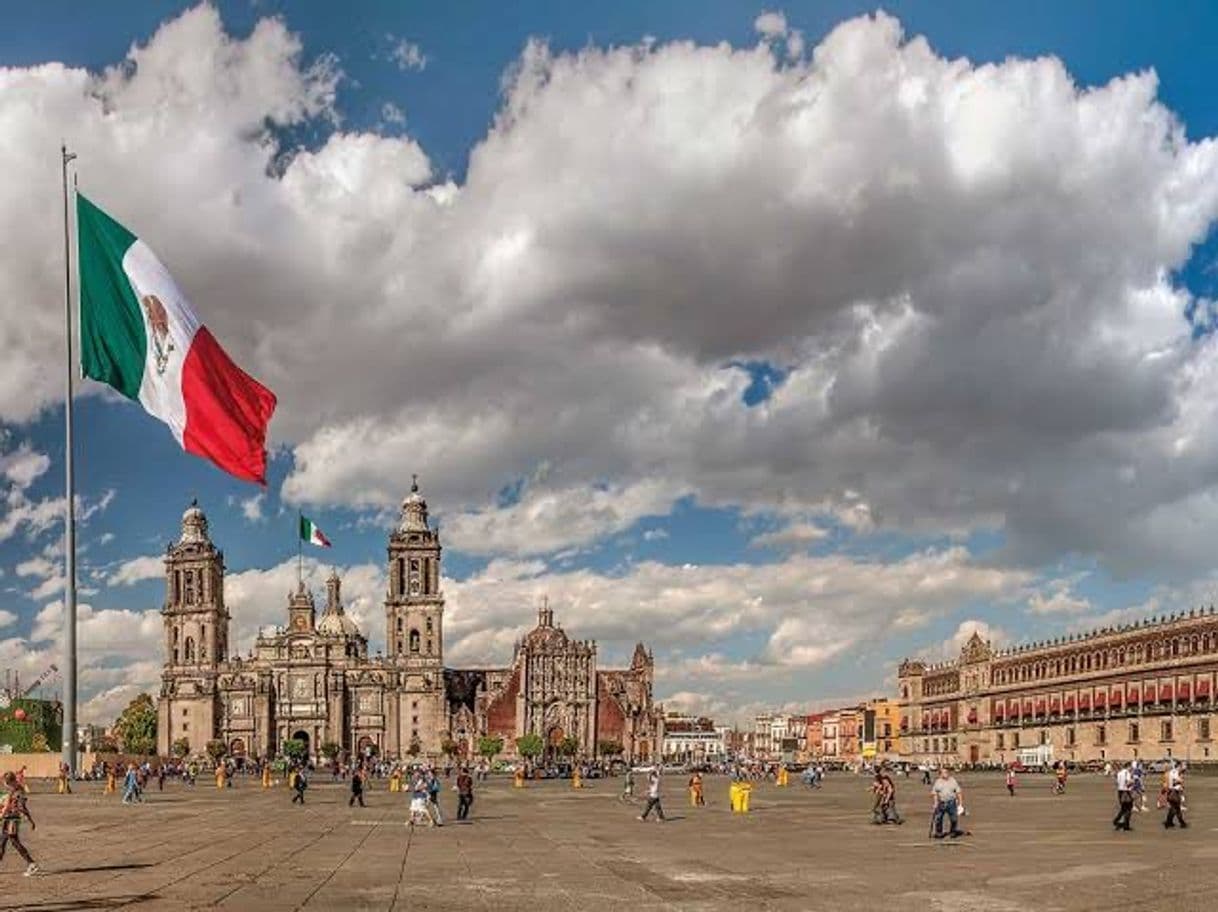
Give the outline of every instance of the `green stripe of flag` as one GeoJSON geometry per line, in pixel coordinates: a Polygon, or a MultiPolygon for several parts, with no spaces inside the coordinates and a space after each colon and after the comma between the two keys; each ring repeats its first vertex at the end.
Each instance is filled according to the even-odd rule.
{"type": "Polygon", "coordinates": [[[80,274],[80,308],[81,362],[83,375],[108,384],[130,399],[138,399],[147,358],[147,339],[139,303],[123,266],[124,255],[137,238],[82,195],[77,194],[78,253],[80,274]]]}

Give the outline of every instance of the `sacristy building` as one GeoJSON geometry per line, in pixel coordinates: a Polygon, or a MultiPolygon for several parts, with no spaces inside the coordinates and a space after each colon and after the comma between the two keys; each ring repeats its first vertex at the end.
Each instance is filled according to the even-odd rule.
{"type": "Polygon", "coordinates": [[[512,662],[505,667],[457,669],[445,667],[440,539],[416,483],[402,505],[400,518],[388,541],[388,590],[384,601],[386,654],[369,655],[367,637],[344,611],[340,577],[330,574],[320,618],[313,594],[302,584],[287,597],[284,626],[263,628],[246,657],[236,655],[230,645],[230,614],[224,596],[224,555],[211,540],[204,512],[194,503],[183,515],[180,538],[167,548],[164,617],[165,655],[158,709],[158,750],[167,756],[178,739],[188,739],[192,753],[202,752],[209,741],[223,739],[231,756],[274,757],[288,738],[305,741],[312,757],[329,741],[356,756],[372,752],[389,758],[440,757],[448,741],[458,756],[473,757],[481,735],[503,737],[506,756],[515,753],[515,739],[529,732],[541,736],[550,753],[567,737],[577,740],[580,757],[596,758],[607,741],[620,745],[624,760],[637,761],[656,755],[663,731],[662,713],[653,704],[654,657],[640,642],[627,669],[601,669],[595,641],[573,639],[557,624],[548,605],[540,608],[536,626],[517,643],[512,662]]]}

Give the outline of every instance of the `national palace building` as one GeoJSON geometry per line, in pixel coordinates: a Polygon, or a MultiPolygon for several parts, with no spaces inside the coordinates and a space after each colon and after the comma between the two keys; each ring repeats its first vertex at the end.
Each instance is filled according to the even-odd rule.
{"type": "Polygon", "coordinates": [[[993,650],[990,643],[974,633],[955,660],[934,665],[908,659],[899,666],[899,722],[903,757],[921,763],[1009,763],[1033,748],[1046,760],[1091,761],[1174,758],[1203,762],[1218,759],[1212,739],[1215,720],[1213,698],[1218,670],[1218,615],[1211,609],[1156,618],[1006,650],[993,650]]]}
{"type": "Polygon", "coordinates": [[[183,515],[180,536],[165,552],[164,661],[158,705],[158,751],[167,756],[179,739],[187,739],[191,753],[201,753],[209,741],[222,739],[232,757],[274,757],[288,739],[303,741],[312,757],[328,742],[353,755],[438,757],[447,750],[465,758],[474,754],[480,736],[501,736],[506,756],[514,754],[516,737],[539,734],[550,753],[566,739],[574,739],[581,757],[598,757],[606,743],[618,744],[622,758],[635,762],[655,755],[663,734],[663,713],[652,703],[653,654],[639,643],[627,668],[600,669],[596,642],[572,638],[556,623],[548,603],[539,610],[536,626],[517,642],[510,665],[498,667],[456,669],[444,665],[444,598],[442,589],[440,532],[429,521],[427,504],[415,483],[388,538],[387,587],[384,604],[386,654],[369,655],[368,639],[344,609],[339,576],[331,573],[320,618],[312,592],[302,583],[286,597],[285,625],[262,628],[247,656],[231,648],[229,610],[224,597],[224,554],[211,540],[205,513],[194,503],[183,515]]]}

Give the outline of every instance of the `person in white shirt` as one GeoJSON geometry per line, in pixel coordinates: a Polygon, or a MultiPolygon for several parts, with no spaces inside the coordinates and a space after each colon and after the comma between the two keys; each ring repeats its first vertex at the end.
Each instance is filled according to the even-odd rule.
{"type": "Polygon", "coordinates": [[[650,771],[648,783],[648,800],[642,815],[638,819],[642,821],[647,819],[653,808],[657,811],[658,819],[662,822],[666,820],[661,801],[661,772],[657,766],[650,771]]]}
{"type": "Polygon", "coordinates": [[[1115,781],[1119,810],[1113,821],[1114,829],[1128,831],[1132,830],[1130,820],[1134,804],[1132,774],[1128,763],[1125,763],[1117,773],[1115,781]]]}
{"type": "Polygon", "coordinates": [[[1165,828],[1174,828],[1178,819],[1180,828],[1188,828],[1182,812],[1183,794],[1184,786],[1179,765],[1173,762],[1172,766],[1168,772],[1166,798],[1168,810],[1166,819],[1163,824],[1165,828]]]}

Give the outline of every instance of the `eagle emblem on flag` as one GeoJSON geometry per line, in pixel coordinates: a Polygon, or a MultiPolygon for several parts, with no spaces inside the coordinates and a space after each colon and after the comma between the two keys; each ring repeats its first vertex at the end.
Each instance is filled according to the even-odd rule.
{"type": "Polygon", "coordinates": [[[157,296],[152,294],[142,296],[141,303],[147,315],[149,324],[152,330],[154,350],[158,374],[164,374],[169,358],[169,354],[175,350],[169,331],[168,314],[163,304],[157,296]]]}

